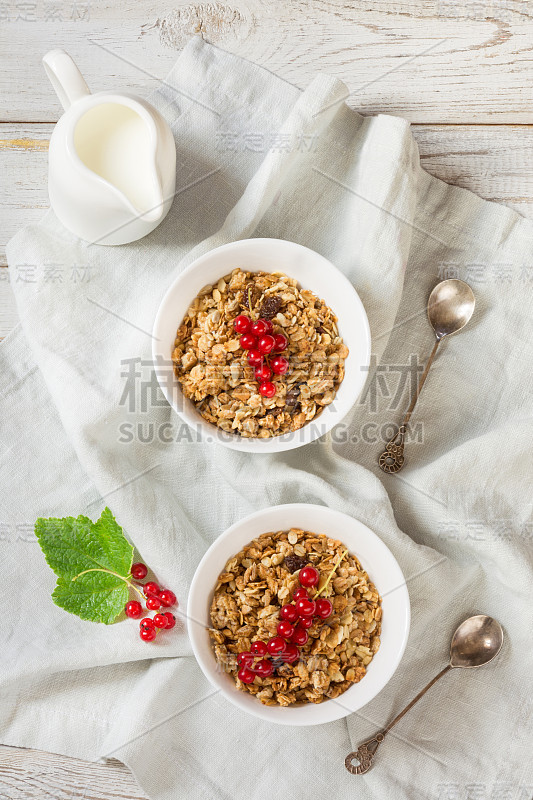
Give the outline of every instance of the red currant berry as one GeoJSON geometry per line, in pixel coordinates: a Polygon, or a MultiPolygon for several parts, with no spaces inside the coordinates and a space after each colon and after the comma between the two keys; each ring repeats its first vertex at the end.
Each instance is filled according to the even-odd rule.
{"type": "Polygon", "coordinates": [[[290,642],[286,647],[285,651],[281,655],[282,660],[287,663],[293,663],[298,660],[300,656],[300,652],[296,644],[290,642]]]}
{"type": "Polygon", "coordinates": [[[254,669],[255,674],[261,677],[269,677],[274,671],[274,667],[271,661],[266,659],[263,659],[257,663],[254,669]]]}
{"type": "Polygon", "coordinates": [[[142,613],[142,608],[141,604],[137,601],[129,601],[125,606],[125,614],[129,617],[134,619],[140,617],[142,613]]]}
{"type": "Polygon", "coordinates": [[[163,629],[167,627],[167,619],[165,615],[166,614],[155,614],[153,620],[153,625],[158,628],[163,629]]]}
{"type": "Polygon", "coordinates": [[[257,340],[253,335],[249,333],[244,333],[240,338],[240,343],[241,347],[245,350],[250,350],[257,345],[257,340]]]}
{"type": "Polygon", "coordinates": [[[171,629],[175,626],[176,622],[176,619],[174,615],[170,612],[165,612],[164,616],[165,616],[167,620],[167,624],[166,626],[167,630],[171,629]]]}
{"type": "Polygon", "coordinates": [[[143,592],[146,597],[150,595],[157,595],[159,591],[159,586],[154,581],[150,581],[145,584],[144,583],[143,592]]]}
{"type": "Polygon", "coordinates": [[[293,599],[296,601],[308,598],[308,593],[306,589],[302,587],[300,587],[293,592],[293,599]]]}
{"type": "Polygon", "coordinates": [[[140,638],[144,641],[148,641],[146,642],[153,641],[156,637],[156,629],[152,626],[151,628],[145,627],[140,629],[140,638]]]}
{"type": "Polygon", "coordinates": [[[168,608],[176,604],[176,595],[171,590],[167,589],[163,589],[159,592],[158,597],[162,605],[163,606],[168,608]]]}
{"type": "Polygon", "coordinates": [[[137,580],[141,580],[145,578],[148,571],[146,565],[140,562],[139,562],[132,565],[131,570],[131,574],[133,578],[137,580]]]}
{"type": "Polygon", "coordinates": [[[237,659],[239,666],[251,666],[254,660],[254,656],[250,651],[245,651],[238,654],[237,659]]]}
{"type": "Polygon", "coordinates": [[[275,352],[280,352],[286,349],[288,345],[288,341],[286,337],[282,334],[275,334],[274,338],[275,342],[274,348],[275,352]]]}
{"type": "Polygon", "coordinates": [[[264,320],[265,323],[267,327],[266,332],[268,334],[273,334],[273,325],[271,321],[272,320],[264,320]]]}
{"type": "Polygon", "coordinates": [[[313,587],[317,585],[319,581],[320,577],[320,573],[314,566],[310,565],[306,565],[300,570],[299,575],[299,581],[302,586],[307,587],[313,587]]]}
{"type": "Polygon", "coordinates": [[[140,628],[153,628],[154,624],[152,618],[148,617],[144,617],[140,622],[140,628]]]}
{"type": "Polygon", "coordinates": [[[309,636],[307,630],[298,624],[295,628],[291,638],[291,642],[299,646],[303,646],[307,643],[309,636]]]}
{"type": "Polygon", "coordinates": [[[281,608],[280,613],[280,618],[287,621],[291,622],[295,622],[298,618],[298,614],[294,605],[292,604],[287,604],[281,608]]]}
{"type": "Polygon", "coordinates": [[[254,336],[259,338],[263,336],[268,333],[268,325],[266,320],[260,319],[252,324],[251,328],[251,332],[254,336]]]}
{"type": "Polygon", "coordinates": [[[243,683],[248,684],[254,683],[255,676],[254,672],[250,668],[246,666],[242,666],[238,673],[238,677],[243,683]]]}
{"type": "Polygon", "coordinates": [[[326,598],[319,598],[316,602],[316,613],[320,618],[325,619],[329,617],[333,612],[333,606],[332,601],[326,598]]]}
{"type": "Polygon", "coordinates": [[[276,393],[276,388],[275,384],[269,381],[264,381],[266,382],[261,383],[259,387],[259,393],[263,396],[267,398],[273,397],[276,393]]]}
{"type": "Polygon", "coordinates": [[[300,617],[311,617],[315,614],[316,608],[316,602],[308,598],[302,598],[296,602],[296,609],[300,617]]]}
{"type": "Polygon", "coordinates": [[[265,355],[270,353],[274,349],[275,345],[275,337],[269,334],[267,334],[258,340],[258,344],[257,346],[260,352],[265,355]]]}
{"type": "Polygon", "coordinates": [[[275,636],[268,641],[267,646],[268,652],[272,655],[277,655],[281,654],[284,650],[286,645],[285,641],[279,636],[275,636]]]}
{"type": "Polygon", "coordinates": [[[315,621],[313,617],[301,617],[299,620],[299,625],[300,625],[307,629],[311,628],[315,621]]]}
{"type": "Polygon", "coordinates": [[[287,620],[283,620],[278,623],[277,629],[277,633],[282,637],[288,639],[290,638],[294,630],[294,626],[287,620]]]}
{"type": "Polygon", "coordinates": [[[266,643],[260,640],[252,642],[250,650],[252,654],[256,656],[262,657],[266,656],[268,651],[266,643]]]}
{"type": "Polygon", "coordinates": [[[248,332],[251,326],[251,321],[246,315],[240,315],[235,318],[233,323],[234,329],[237,333],[244,334],[248,332]]]}
{"type": "Polygon", "coordinates": [[[152,610],[152,611],[159,610],[161,606],[161,602],[158,597],[153,596],[149,596],[146,601],[146,605],[147,609],[152,610]]]}
{"type": "Polygon", "coordinates": [[[270,363],[272,370],[274,374],[282,375],[287,373],[289,366],[289,362],[284,356],[278,355],[273,358],[270,363]]]}
{"type": "Polygon", "coordinates": [[[265,364],[257,367],[256,368],[254,373],[256,380],[262,383],[270,380],[272,373],[269,367],[265,364]]]}
{"type": "Polygon", "coordinates": [[[259,350],[253,347],[248,353],[247,359],[248,363],[251,367],[256,367],[262,365],[263,357],[259,350]]]}

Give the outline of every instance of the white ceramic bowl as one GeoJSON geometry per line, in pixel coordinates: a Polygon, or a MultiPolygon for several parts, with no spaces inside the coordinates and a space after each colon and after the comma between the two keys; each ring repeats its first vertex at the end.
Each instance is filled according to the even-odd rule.
{"type": "Polygon", "coordinates": [[[195,656],[204,674],[225,697],[242,710],[267,721],[287,725],[315,725],[337,720],[361,708],[378,694],[392,677],[403,655],[408,638],[410,623],[410,604],[405,579],[396,560],[381,539],[362,523],[346,515],[323,506],[308,504],[291,504],[273,507],[257,512],[233,525],[212,544],[198,565],[192,582],[188,600],[187,613],[189,634],[195,656]],[[368,667],[367,673],[360,682],[352,686],[338,698],[291,708],[265,706],[250,694],[237,689],[232,678],[218,667],[206,627],[210,625],[209,612],[215,584],[227,561],[254,538],[265,532],[286,530],[292,527],[299,527],[317,533],[322,533],[341,540],[358,559],[379,591],[382,598],[383,618],[380,648],[368,667]]]}
{"type": "Polygon", "coordinates": [[[214,249],[196,260],[177,277],[164,296],[157,314],[153,329],[153,354],[156,375],[166,399],[184,421],[194,429],[202,440],[211,441],[216,440],[233,449],[250,452],[277,452],[302,446],[322,436],[343,419],[358,398],[367,377],[370,358],[370,330],[365,310],[357,293],[345,276],[325,258],[310,249],[289,241],[264,238],[257,238],[233,242],[214,249]],[[325,408],[318,417],[296,432],[268,439],[249,439],[226,433],[202,418],[191,401],[183,396],[180,386],[173,373],[170,361],[177,329],[194,298],[204,286],[215,283],[235,268],[257,271],[281,270],[325,301],[337,316],[339,332],[350,351],[345,363],[345,375],[333,403],[325,408]]]}

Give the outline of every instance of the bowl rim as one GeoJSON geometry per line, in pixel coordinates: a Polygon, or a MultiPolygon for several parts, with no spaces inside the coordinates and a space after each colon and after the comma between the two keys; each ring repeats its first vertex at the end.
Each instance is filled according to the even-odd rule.
{"type": "MultiPolygon", "coordinates": [[[[215,539],[198,564],[191,583],[187,603],[187,628],[194,656],[204,675],[233,705],[251,715],[276,724],[298,726],[318,725],[344,718],[362,708],[382,691],[394,674],[402,659],[409,637],[411,613],[407,582],[397,561],[388,547],[376,533],[358,519],[328,506],[309,503],[291,503],[273,506],[254,512],[234,523],[215,539]],[[364,679],[346,690],[342,696],[345,700],[343,705],[329,699],[318,705],[308,704],[294,708],[266,707],[257,700],[255,705],[250,704],[249,695],[236,688],[231,679],[216,669],[216,660],[210,646],[208,656],[204,657],[207,624],[191,617],[190,610],[202,607],[206,600],[204,588],[203,571],[206,564],[215,556],[220,558],[217,575],[222,570],[227,559],[240,550],[244,544],[233,546],[232,552],[224,556],[225,545],[237,534],[243,534],[250,523],[265,519],[265,532],[269,530],[268,518],[274,514],[301,514],[304,508],[306,513],[329,516],[333,526],[350,525],[354,533],[357,529],[388,563],[387,567],[394,573],[395,587],[385,593],[390,596],[394,591],[394,606],[399,609],[401,624],[390,633],[398,637],[394,655],[381,670],[381,675],[374,690],[367,692],[362,702],[347,696],[354,688],[362,686],[364,679]],[[316,719],[312,711],[299,714],[298,709],[316,709],[316,719]]],[[[208,597],[212,597],[213,588],[210,588],[208,597]]],[[[250,536],[249,541],[256,537],[250,536]]],[[[347,545],[351,550],[356,549],[347,545]]],[[[342,533],[338,538],[342,540],[342,533]]]]}
{"type": "Polygon", "coordinates": [[[164,293],[158,308],[152,328],[152,355],[155,373],[160,387],[168,403],[184,422],[195,431],[199,439],[209,443],[216,441],[231,449],[247,452],[260,453],[282,452],[304,446],[328,433],[347,416],[361,394],[368,376],[371,354],[371,331],[365,308],[353,284],[330,260],[308,247],[289,240],[266,237],[253,237],[229,242],[211,249],[197,258],[175,277],[164,293]],[[335,275],[336,282],[343,286],[343,292],[350,296],[362,328],[361,344],[363,352],[359,367],[359,377],[355,382],[352,390],[348,393],[348,384],[341,392],[345,379],[341,382],[336,395],[337,402],[340,394],[341,406],[339,410],[330,406],[325,407],[320,416],[306,424],[297,431],[266,439],[252,438],[243,438],[233,434],[229,434],[203,419],[189,399],[185,398],[176,379],[169,387],[168,374],[161,359],[169,358],[169,354],[164,355],[165,340],[160,331],[171,297],[182,282],[186,281],[191,274],[210,262],[219,254],[233,251],[237,252],[255,246],[261,248],[270,246],[304,253],[335,275]],[[183,405],[181,409],[179,399],[183,405]]]}

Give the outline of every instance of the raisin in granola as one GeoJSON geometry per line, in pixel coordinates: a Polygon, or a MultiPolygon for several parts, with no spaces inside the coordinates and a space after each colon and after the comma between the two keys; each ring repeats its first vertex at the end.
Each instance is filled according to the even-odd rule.
{"type": "Polygon", "coordinates": [[[308,563],[306,557],[299,556],[294,553],[291,553],[285,556],[284,563],[287,568],[289,572],[293,573],[301,569],[308,563]]]}
{"type": "Polygon", "coordinates": [[[283,302],[281,297],[276,295],[277,296],[270,296],[265,298],[262,303],[260,309],[260,313],[261,317],[268,320],[272,320],[280,310],[283,302]]]}

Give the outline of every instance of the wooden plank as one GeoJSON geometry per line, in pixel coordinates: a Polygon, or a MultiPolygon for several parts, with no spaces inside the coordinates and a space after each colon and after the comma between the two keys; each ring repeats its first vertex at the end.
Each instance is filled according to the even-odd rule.
{"type": "MultiPolygon", "coordinates": [[[[533,127],[520,126],[413,125],[413,133],[419,145],[422,165],[431,173],[446,181],[469,189],[487,199],[504,203],[527,215],[533,216],[533,151],[532,147],[533,127]]],[[[0,264],[5,264],[5,245],[14,233],[25,224],[39,220],[48,205],[47,188],[47,143],[54,125],[46,123],[40,124],[0,125],[0,171],[5,177],[5,189],[0,200],[0,211],[2,222],[0,229],[0,264]]]]}
{"type": "Polygon", "coordinates": [[[54,125],[29,125],[0,125],[0,174],[2,178],[2,192],[0,198],[0,217],[2,221],[0,237],[0,265],[5,264],[5,246],[9,240],[23,225],[38,221],[49,206],[47,191],[47,168],[48,142],[54,125]]]}
{"type": "Polygon", "coordinates": [[[438,126],[417,126],[412,129],[418,144],[423,168],[444,181],[468,189],[486,199],[505,204],[533,219],[533,126],[471,126],[442,125],[438,126]]]}
{"type": "MultiPolygon", "coordinates": [[[[524,126],[413,125],[413,133],[419,145],[422,165],[431,173],[444,180],[471,190],[485,198],[506,204],[533,219],[533,152],[531,146],[532,128],[524,126]]],[[[5,191],[0,201],[0,214],[3,222],[0,228],[0,265],[5,263],[5,245],[14,233],[25,224],[39,219],[48,205],[46,184],[47,156],[46,147],[53,125],[45,124],[0,125],[0,170],[5,176],[5,191]]],[[[5,336],[15,324],[16,314],[11,288],[0,273],[0,337],[5,336]]]]}
{"type": "Polygon", "coordinates": [[[4,279],[4,274],[8,271],[1,267],[0,272],[0,340],[6,336],[17,324],[18,318],[13,292],[8,281],[4,279]]]}
{"type": "Polygon", "coordinates": [[[0,196],[0,219],[2,220],[0,240],[0,341],[15,327],[18,318],[12,289],[8,277],[6,266],[5,246],[14,233],[25,225],[39,220],[49,205],[47,191],[47,164],[48,142],[53,128],[53,124],[37,125],[21,125],[9,124],[0,126],[0,174],[2,178],[2,192],[0,196]]]}
{"type": "Polygon", "coordinates": [[[14,1],[5,4],[0,35],[3,68],[0,74],[0,96],[4,97],[0,119],[10,121],[54,121],[61,111],[40,63],[42,54],[53,47],[63,46],[74,56],[93,90],[127,88],[146,94],[168,71],[185,41],[196,32],[217,45],[259,63],[302,88],[319,72],[327,72],[345,80],[351,93],[349,103],[364,113],[384,112],[403,115],[413,122],[488,123],[533,123],[533,102],[530,73],[533,21],[531,5],[522,0],[413,0],[408,5],[386,0],[370,3],[347,3],[336,0],[234,0],[227,2],[189,3],[184,0],[139,0],[123,3],[64,0],[26,4],[14,1]]]}
{"type": "Polygon", "coordinates": [[[9,800],[69,800],[145,800],[145,796],[126,766],[114,759],[101,764],[88,762],[39,751],[0,746],[0,797],[9,800]]]}

